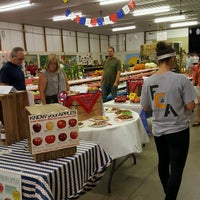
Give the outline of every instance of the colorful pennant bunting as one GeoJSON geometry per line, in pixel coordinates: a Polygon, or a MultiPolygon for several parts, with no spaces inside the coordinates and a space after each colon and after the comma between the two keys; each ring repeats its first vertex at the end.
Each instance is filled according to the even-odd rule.
{"type": "MultiPolygon", "coordinates": [[[[113,22],[115,22],[119,19],[123,18],[123,17],[131,12],[135,7],[136,6],[134,0],[130,0],[128,4],[124,6],[120,9],[115,12],[117,13],[112,13],[109,15],[104,17],[92,18],[88,18],[79,16],[72,12],[68,9],[66,11],[66,16],[70,18],[71,20],[75,20],[73,21],[82,25],[91,26],[101,26],[109,24],[113,22]]],[[[68,2],[70,0],[63,0],[64,3],[68,2]]]]}

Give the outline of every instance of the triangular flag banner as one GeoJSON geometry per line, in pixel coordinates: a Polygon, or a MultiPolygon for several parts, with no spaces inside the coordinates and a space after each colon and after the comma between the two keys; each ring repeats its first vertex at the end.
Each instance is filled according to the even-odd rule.
{"type": "Polygon", "coordinates": [[[66,11],[66,14],[64,14],[68,17],[71,13],[71,12],[68,8],[66,11]]]}
{"type": "Polygon", "coordinates": [[[112,22],[116,22],[117,21],[117,17],[116,13],[112,13],[111,15],[110,13],[110,18],[112,22]]]}
{"type": "Polygon", "coordinates": [[[97,18],[97,22],[99,26],[102,26],[103,24],[103,19],[104,18],[101,17],[97,18]]]}
{"type": "Polygon", "coordinates": [[[76,14],[74,12],[70,12],[72,13],[68,16],[69,19],[74,20],[76,18],[76,14]]]}
{"type": "Polygon", "coordinates": [[[135,8],[135,2],[133,0],[129,0],[131,1],[128,3],[129,8],[132,10],[135,8]]]}
{"type": "Polygon", "coordinates": [[[105,26],[106,24],[110,24],[111,22],[110,18],[111,17],[107,16],[105,17],[104,18],[104,22],[105,26]]]}
{"type": "Polygon", "coordinates": [[[92,18],[91,20],[91,24],[94,26],[96,26],[97,22],[97,18],[92,18]]]}
{"type": "Polygon", "coordinates": [[[125,5],[122,9],[125,15],[127,15],[130,11],[130,9],[128,5],[125,5]]]}
{"type": "Polygon", "coordinates": [[[86,17],[81,17],[80,20],[80,22],[78,22],[82,25],[85,25],[86,19],[86,17]]]}
{"type": "Polygon", "coordinates": [[[87,26],[91,25],[91,18],[86,18],[85,25],[87,26]]]}
{"type": "Polygon", "coordinates": [[[119,19],[123,18],[124,14],[122,9],[121,9],[116,12],[117,16],[119,19]]]}
{"type": "Polygon", "coordinates": [[[80,15],[79,17],[78,14],[74,20],[77,24],[78,23],[80,22],[80,15]]]}

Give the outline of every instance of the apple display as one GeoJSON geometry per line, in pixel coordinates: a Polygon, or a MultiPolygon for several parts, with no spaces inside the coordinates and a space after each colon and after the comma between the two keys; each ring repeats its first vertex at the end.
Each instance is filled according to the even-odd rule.
{"type": "Polygon", "coordinates": [[[40,132],[42,127],[40,123],[35,123],[35,125],[34,123],[32,127],[35,133],[36,131],[37,133],[40,132]]]}
{"type": "Polygon", "coordinates": [[[66,127],[66,121],[64,120],[58,120],[57,122],[57,126],[60,130],[61,129],[66,127]]]}
{"type": "Polygon", "coordinates": [[[76,131],[72,131],[71,133],[70,131],[70,138],[75,139],[78,137],[78,133],[76,131]]]}
{"type": "Polygon", "coordinates": [[[75,127],[77,123],[77,119],[73,118],[71,119],[69,119],[69,126],[71,127],[75,127]]]}
{"type": "Polygon", "coordinates": [[[35,137],[35,139],[34,137],[32,141],[35,146],[38,146],[42,144],[43,139],[40,137],[35,137]]]}
{"type": "Polygon", "coordinates": [[[65,133],[61,133],[58,135],[58,139],[61,141],[65,141],[67,138],[67,134],[65,133]]]}
{"type": "Polygon", "coordinates": [[[56,138],[55,135],[47,135],[45,138],[45,140],[47,144],[51,144],[54,143],[56,138]]]}

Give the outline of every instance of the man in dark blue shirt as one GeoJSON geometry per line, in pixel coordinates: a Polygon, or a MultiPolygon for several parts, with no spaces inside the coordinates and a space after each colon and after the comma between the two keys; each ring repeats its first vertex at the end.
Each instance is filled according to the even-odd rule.
{"type": "Polygon", "coordinates": [[[24,58],[24,49],[20,47],[15,47],[11,52],[10,57],[10,61],[4,64],[0,71],[0,85],[9,85],[14,87],[18,90],[26,90],[24,73],[23,72],[21,68],[24,58]]]}

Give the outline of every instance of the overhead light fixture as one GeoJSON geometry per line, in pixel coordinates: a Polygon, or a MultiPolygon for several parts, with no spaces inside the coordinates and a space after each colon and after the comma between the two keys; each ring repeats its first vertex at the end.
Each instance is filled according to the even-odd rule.
{"type": "Polygon", "coordinates": [[[166,22],[173,21],[184,20],[186,18],[185,15],[175,15],[177,16],[173,16],[165,17],[157,18],[153,21],[156,23],[166,22]]]}
{"type": "Polygon", "coordinates": [[[71,15],[68,16],[64,15],[52,17],[54,18],[51,20],[56,21],[71,20],[69,19],[73,20],[78,14],[78,16],[82,16],[82,13],[73,13],[73,16],[71,15]]]}
{"type": "Polygon", "coordinates": [[[27,7],[32,5],[29,0],[25,1],[23,1],[15,3],[4,5],[6,6],[0,6],[0,12],[4,12],[18,9],[27,7]]]}
{"type": "Polygon", "coordinates": [[[153,14],[164,12],[166,12],[170,11],[170,7],[168,6],[159,6],[161,7],[149,8],[145,9],[141,9],[133,11],[133,16],[139,16],[153,14]]]}
{"type": "Polygon", "coordinates": [[[182,27],[187,26],[191,26],[196,25],[199,23],[196,21],[190,21],[186,22],[174,23],[170,25],[171,28],[182,27]]]}
{"type": "Polygon", "coordinates": [[[113,28],[112,31],[114,32],[119,31],[128,30],[135,29],[137,27],[134,25],[132,26],[123,27],[117,28],[113,28]]]}
{"type": "Polygon", "coordinates": [[[129,1],[130,0],[106,0],[104,1],[100,1],[99,4],[101,5],[105,5],[112,4],[121,3],[129,1]]]}

